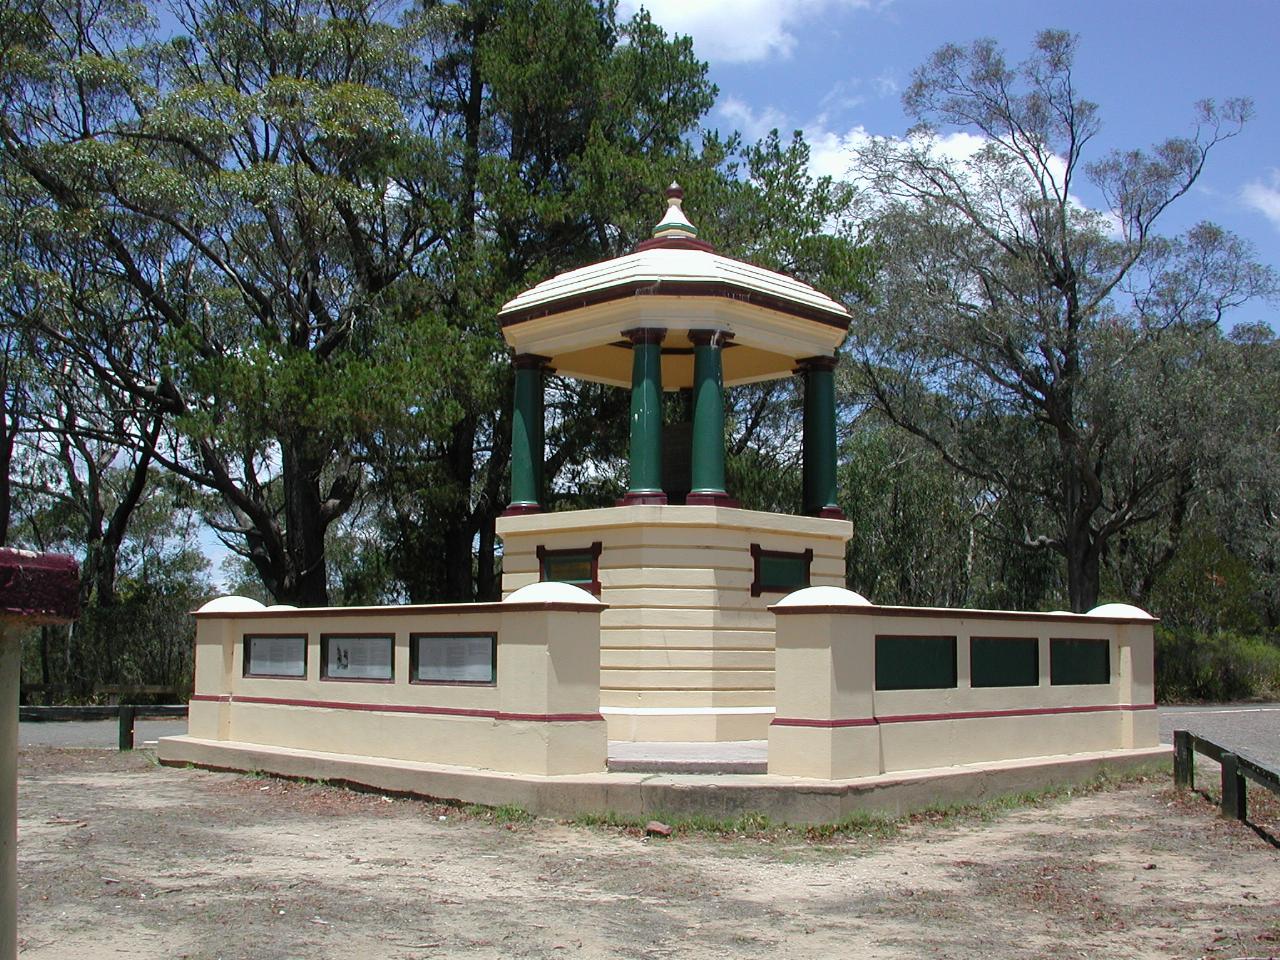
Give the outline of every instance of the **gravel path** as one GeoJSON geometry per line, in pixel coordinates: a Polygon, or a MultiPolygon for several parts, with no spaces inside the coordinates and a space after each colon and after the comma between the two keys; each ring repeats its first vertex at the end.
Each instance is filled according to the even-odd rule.
{"type": "MultiPolygon", "coordinates": [[[[1221,819],[1201,794],[1174,792],[1166,777],[1011,810],[866,825],[824,840],[800,833],[677,834],[668,840],[646,838],[638,831],[524,820],[306,783],[154,766],[143,752],[37,749],[20,757],[19,940],[25,960],[128,957],[137,960],[347,960],[368,957],[402,960],[806,960],[821,958],[988,960],[1188,960],[1274,957],[1280,940],[1280,852],[1244,824],[1221,819]]],[[[1265,799],[1258,810],[1274,836],[1280,805],[1265,799]]]]}

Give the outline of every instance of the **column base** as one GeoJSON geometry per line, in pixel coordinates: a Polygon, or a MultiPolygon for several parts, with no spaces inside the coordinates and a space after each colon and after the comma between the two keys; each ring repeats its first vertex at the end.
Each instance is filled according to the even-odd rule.
{"type": "Polygon", "coordinates": [[[695,491],[689,493],[685,499],[686,505],[705,505],[736,508],[740,506],[739,501],[722,491],[695,491]]]}
{"type": "Polygon", "coordinates": [[[536,503],[513,503],[504,510],[501,516],[518,516],[534,514],[538,514],[544,512],[541,506],[536,503]]]}
{"type": "Polygon", "coordinates": [[[805,515],[823,518],[842,520],[847,519],[841,508],[835,505],[829,505],[816,509],[810,509],[805,511],[805,515]]]}
{"type": "Polygon", "coordinates": [[[668,497],[663,491],[639,491],[637,492],[629,492],[617,501],[616,505],[621,506],[651,504],[658,505],[668,505],[668,497]]]}

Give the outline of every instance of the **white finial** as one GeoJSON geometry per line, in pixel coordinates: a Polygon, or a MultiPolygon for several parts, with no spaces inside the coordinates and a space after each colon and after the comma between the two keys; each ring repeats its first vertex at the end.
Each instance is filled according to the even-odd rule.
{"type": "Polygon", "coordinates": [[[698,233],[697,229],[687,218],[682,209],[682,203],[684,192],[677,182],[673,181],[666,191],[668,207],[663,219],[655,226],[652,236],[656,238],[665,237],[696,237],[698,233]]]}

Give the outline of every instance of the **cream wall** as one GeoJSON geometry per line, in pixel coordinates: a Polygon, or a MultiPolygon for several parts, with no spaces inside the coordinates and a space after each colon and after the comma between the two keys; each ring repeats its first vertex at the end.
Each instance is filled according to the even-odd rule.
{"type": "Polygon", "coordinates": [[[606,762],[605,724],[599,712],[599,604],[509,603],[493,604],[257,611],[242,613],[197,613],[195,680],[188,737],[546,775],[603,772],[606,762]],[[498,639],[495,685],[409,683],[411,633],[494,633],[498,639]],[[392,634],[395,677],[390,681],[321,678],[321,634],[392,634]],[[246,634],[306,634],[307,642],[306,678],[245,677],[243,639],[246,634]]]}
{"type": "Polygon", "coordinates": [[[836,779],[978,762],[1157,746],[1153,677],[1152,621],[1064,614],[1013,614],[1001,612],[865,607],[777,607],[777,713],[769,732],[768,770],[771,774],[836,779]],[[915,690],[875,690],[875,643],[877,635],[956,636],[956,688],[915,690]],[[974,688],[970,684],[969,639],[973,637],[1036,637],[1038,642],[1039,674],[1036,686],[974,688]],[[1103,639],[1109,643],[1110,683],[1054,686],[1050,684],[1050,638],[1103,639]]]}
{"type": "Polygon", "coordinates": [[[774,619],[767,607],[784,595],[779,591],[752,598],[753,561],[750,544],[790,553],[812,549],[811,584],[844,586],[845,544],[853,532],[848,521],[784,515],[721,507],[640,505],[499,518],[497,531],[503,540],[503,595],[539,579],[538,545],[550,550],[585,549],[600,541],[599,579],[606,610],[600,621],[601,704],[612,739],[701,741],[764,739],[774,705],[774,619]]]}

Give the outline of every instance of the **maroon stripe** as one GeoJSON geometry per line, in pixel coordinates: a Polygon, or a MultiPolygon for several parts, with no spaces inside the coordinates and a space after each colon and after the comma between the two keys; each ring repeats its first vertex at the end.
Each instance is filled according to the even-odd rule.
{"type": "Polygon", "coordinates": [[[1155,709],[1155,703],[1140,705],[1111,704],[1103,705],[1054,707],[928,714],[918,714],[887,716],[880,716],[876,719],[881,723],[896,723],[1010,717],[1052,715],[1097,712],[1131,711],[1155,709]]]}
{"type": "Polygon", "coordinates": [[[192,694],[189,699],[192,701],[213,702],[229,702],[231,698],[227,695],[210,695],[192,694]]]}
{"type": "Polygon", "coordinates": [[[896,723],[1051,715],[1098,712],[1136,711],[1156,709],[1156,704],[1134,705],[1102,705],[1014,709],[1004,710],[882,716],[867,718],[830,719],[832,720],[776,717],[770,725],[820,728],[834,728],[867,726],[888,723],[896,723]]]}
{"type": "Polygon", "coordinates": [[[771,725],[782,726],[829,728],[868,726],[874,726],[879,722],[874,718],[857,718],[825,720],[779,717],[772,720],[771,725]]]}
{"type": "Polygon", "coordinates": [[[408,713],[422,715],[451,716],[509,721],[550,722],[582,722],[603,721],[603,715],[596,713],[534,714],[514,713],[492,710],[421,705],[357,703],[349,702],[235,695],[227,699],[234,703],[307,707],[368,712],[408,713]]]}
{"type": "Polygon", "coordinates": [[[572,713],[560,714],[531,714],[500,712],[495,715],[496,719],[514,721],[549,722],[584,722],[603,721],[603,715],[599,713],[592,714],[588,713],[576,714],[572,713]]]}

